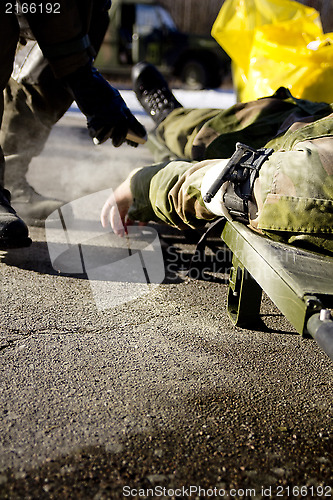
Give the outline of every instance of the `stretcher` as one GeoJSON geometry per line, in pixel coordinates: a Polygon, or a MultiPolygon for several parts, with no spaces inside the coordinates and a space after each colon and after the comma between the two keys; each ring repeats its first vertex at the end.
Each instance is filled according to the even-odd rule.
{"type": "Polygon", "coordinates": [[[232,266],[230,274],[227,303],[228,313],[234,324],[241,327],[249,327],[259,318],[262,290],[266,293],[297,331],[301,335],[313,337],[328,356],[333,360],[333,322],[331,314],[333,307],[333,258],[328,256],[273,241],[256,233],[240,222],[226,221],[223,225],[221,236],[223,241],[232,253],[232,266]]]}

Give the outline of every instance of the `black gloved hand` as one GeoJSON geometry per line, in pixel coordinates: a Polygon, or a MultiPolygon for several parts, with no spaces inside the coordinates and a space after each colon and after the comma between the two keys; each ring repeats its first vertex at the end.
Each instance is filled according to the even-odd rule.
{"type": "MultiPolygon", "coordinates": [[[[131,112],[122,98],[118,90],[112,87],[90,63],[85,66],[80,68],[66,78],[66,82],[70,89],[79,108],[87,118],[87,124],[90,135],[97,143],[103,143],[110,137],[114,146],[118,147],[126,140],[126,136],[129,130],[140,137],[145,137],[147,131],[134,116],[131,112]]],[[[127,141],[130,145],[137,146],[131,141],[127,141]]]]}

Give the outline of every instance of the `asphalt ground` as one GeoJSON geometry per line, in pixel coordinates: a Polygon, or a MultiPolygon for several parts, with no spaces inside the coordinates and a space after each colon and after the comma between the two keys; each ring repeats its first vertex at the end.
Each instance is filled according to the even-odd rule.
{"type": "MultiPolygon", "coordinates": [[[[2,252],[0,257],[1,289],[0,328],[0,499],[230,498],[332,498],[332,386],[333,364],[312,339],[300,337],[267,297],[263,297],[260,326],[255,330],[240,329],[232,325],[226,312],[227,276],[224,268],[214,266],[213,254],[224,249],[218,240],[212,240],[206,263],[213,267],[202,277],[194,270],[192,277],[183,272],[194,252],[196,234],[182,234],[155,224],[152,229],[158,231],[164,256],[165,280],[138,297],[111,307],[99,308],[91,281],[87,275],[60,271],[52,266],[44,227],[31,227],[32,247],[25,249],[2,252]]],[[[136,149],[126,146],[116,149],[109,145],[93,146],[81,119],[69,114],[54,129],[45,150],[31,165],[28,179],[43,195],[59,197],[66,202],[118,185],[132,168],[153,163],[151,154],[144,145],[136,149]]],[[[98,280],[102,291],[107,280],[98,280]]],[[[142,116],[148,127],[152,124],[142,116]]]]}

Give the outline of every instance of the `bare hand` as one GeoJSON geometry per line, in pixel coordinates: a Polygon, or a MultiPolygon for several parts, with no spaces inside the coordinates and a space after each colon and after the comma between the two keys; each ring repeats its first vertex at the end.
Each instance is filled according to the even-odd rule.
{"type": "Polygon", "coordinates": [[[133,201],[133,199],[130,187],[130,176],[123,183],[119,185],[115,191],[109,196],[104,205],[101,212],[101,224],[106,229],[109,223],[114,233],[120,236],[124,236],[126,233],[126,227],[132,223],[127,217],[128,211],[133,201]]]}

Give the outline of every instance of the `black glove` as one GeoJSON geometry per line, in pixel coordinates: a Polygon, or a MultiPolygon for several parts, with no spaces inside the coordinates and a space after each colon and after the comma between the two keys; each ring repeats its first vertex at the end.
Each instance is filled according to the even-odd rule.
{"type": "MultiPolygon", "coordinates": [[[[98,143],[103,143],[110,137],[114,146],[118,147],[126,140],[126,136],[129,130],[139,137],[145,137],[147,131],[134,116],[131,112],[122,98],[118,90],[112,87],[90,63],[85,66],[80,68],[73,73],[66,77],[66,83],[69,87],[79,108],[87,118],[87,126],[91,137],[98,143]]],[[[130,145],[137,146],[131,141],[127,141],[130,145]]]]}

